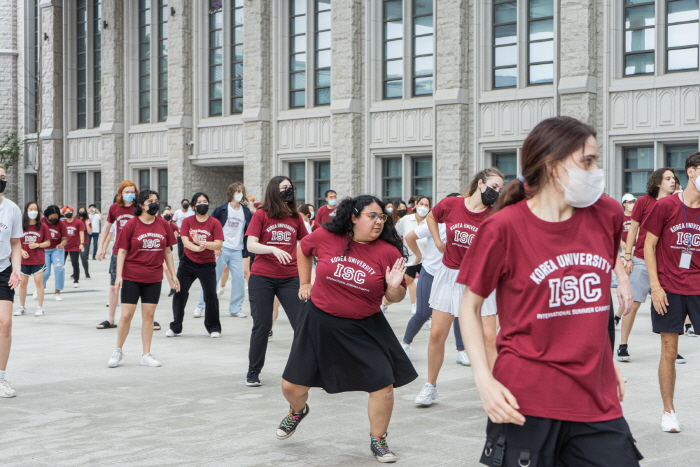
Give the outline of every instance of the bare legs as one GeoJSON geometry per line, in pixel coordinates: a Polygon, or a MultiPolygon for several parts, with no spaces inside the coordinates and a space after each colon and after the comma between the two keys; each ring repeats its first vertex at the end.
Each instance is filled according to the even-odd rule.
{"type": "MultiPolygon", "coordinates": [[[[142,326],[141,333],[143,349],[143,354],[150,354],[153,331],[154,313],[158,304],[142,303],[142,326]]],[[[123,304],[121,316],[117,330],[117,348],[122,349],[130,330],[130,326],[137,306],[136,304],[123,304]]]]}
{"type": "Polygon", "coordinates": [[[444,360],[445,348],[445,343],[454,321],[454,315],[434,309],[432,313],[432,324],[428,346],[428,382],[435,385],[444,360]]]}
{"type": "Polygon", "coordinates": [[[622,323],[621,332],[621,336],[620,345],[624,345],[628,344],[628,339],[634,324],[635,318],[637,313],[642,303],[634,301],[630,312],[627,316],[622,316],[621,323],[622,323]]]}
{"type": "Polygon", "coordinates": [[[0,303],[0,371],[5,371],[9,357],[12,339],[12,312],[13,302],[5,300],[1,300],[0,303]]]}
{"type": "Polygon", "coordinates": [[[678,353],[678,334],[674,333],[660,333],[661,337],[661,355],[658,374],[661,393],[665,413],[674,410],[673,400],[676,377],[675,361],[678,353]]]}

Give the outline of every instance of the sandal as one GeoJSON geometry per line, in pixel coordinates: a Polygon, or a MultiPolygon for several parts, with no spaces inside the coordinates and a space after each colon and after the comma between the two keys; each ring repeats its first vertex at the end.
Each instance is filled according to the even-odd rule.
{"type": "Polygon", "coordinates": [[[108,321],[106,320],[99,324],[98,324],[96,328],[99,329],[104,329],[117,328],[117,324],[112,324],[108,321]]]}
{"type": "Polygon", "coordinates": [[[161,330],[161,326],[158,322],[154,322],[153,327],[154,325],[153,330],[156,331],[161,330]]]}

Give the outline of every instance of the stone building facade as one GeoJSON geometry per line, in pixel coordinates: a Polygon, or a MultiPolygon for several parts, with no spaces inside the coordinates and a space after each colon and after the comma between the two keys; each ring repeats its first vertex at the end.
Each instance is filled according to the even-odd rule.
{"type": "Polygon", "coordinates": [[[686,154],[697,149],[700,136],[700,72],[698,68],[698,0],[605,1],[599,0],[325,0],[0,0],[0,136],[12,131],[27,139],[24,157],[11,172],[10,196],[21,203],[38,198],[43,203],[108,205],[123,178],[158,190],[172,204],[200,189],[222,202],[228,183],[243,179],[249,193],[260,198],[269,177],[284,173],[296,183],[298,198],[318,205],[330,186],[342,196],[367,192],[391,199],[406,199],[417,193],[437,198],[462,189],[475,171],[495,164],[511,179],[518,173],[518,153],[527,134],[539,120],[556,115],[572,115],[596,127],[609,194],[619,198],[626,191],[642,194],[647,174],[663,165],[681,169],[686,154]]]}

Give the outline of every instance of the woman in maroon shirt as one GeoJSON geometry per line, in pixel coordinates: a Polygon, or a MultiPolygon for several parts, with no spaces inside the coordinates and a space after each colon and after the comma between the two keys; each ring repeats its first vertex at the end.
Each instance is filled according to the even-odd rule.
{"type": "Polygon", "coordinates": [[[290,412],[276,430],[278,439],[287,439],[292,435],[300,422],[310,412],[307,403],[309,387],[319,387],[330,393],[361,391],[369,393],[370,449],[380,462],[396,462],[396,457],[386,443],[386,433],[393,409],[394,389],[412,381],[418,376],[380,308],[383,296],[391,302],[400,302],[405,296],[405,250],[392,222],[384,212],[385,205],[374,196],[364,195],[353,199],[347,198],[339,204],[335,218],[301,241],[298,252],[298,265],[300,280],[299,298],[306,301],[299,314],[294,340],[282,381],[282,393],[290,405],[290,412]],[[311,285],[312,259],[318,257],[316,281],[311,285]]]}
{"type": "Polygon", "coordinates": [[[482,224],[461,265],[457,281],[468,287],[462,300],[459,321],[473,371],[473,376],[488,418],[487,439],[480,461],[489,466],[545,465],[638,467],[641,458],[619,405],[624,393],[624,381],[613,360],[607,330],[610,308],[611,275],[614,268],[619,280],[618,293],[622,307],[628,310],[631,304],[631,288],[618,254],[623,214],[617,201],[603,195],[605,177],[598,165],[598,146],[593,128],[570,117],[555,117],[541,121],[525,139],[521,153],[522,174],[505,189],[498,202],[495,213],[482,224]],[[492,369],[489,365],[480,316],[482,305],[495,288],[501,328],[497,340],[498,356],[492,369]]]}
{"type": "Polygon", "coordinates": [[[65,254],[66,258],[70,255],[73,271],[71,277],[74,281],[73,286],[76,289],[79,285],[79,278],[80,274],[79,269],[80,253],[85,251],[86,235],[86,228],[84,222],[74,216],[75,211],[72,206],[64,206],[61,211],[66,219],[63,221],[67,234],[67,242],[65,246],[65,254]]]}
{"type": "Polygon", "coordinates": [[[43,304],[44,298],[43,273],[45,266],[45,256],[44,249],[49,247],[51,236],[47,225],[39,219],[40,210],[37,203],[29,202],[25,207],[22,219],[23,236],[22,241],[22,256],[19,295],[20,307],[14,312],[14,316],[20,316],[25,314],[25,305],[27,288],[30,276],[34,276],[34,282],[36,287],[38,304],[34,316],[44,316],[43,304]]]}
{"type": "MultiPolygon", "coordinates": [[[[117,347],[108,361],[108,367],[113,368],[118,366],[123,357],[122,347],[129,333],[130,325],[140,298],[142,306],[142,327],[141,331],[143,351],[140,361],[141,366],[158,367],[162,364],[150,353],[154,324],[154,315],[160,296],[163,274],[163,262],[167,264],[169,271],[174,271],[172,254],[169,247],[176,243],[172,230],[164,219],[157,216],[159,210],[158,193],[151,190],[143,190],[135,198],[134,216],[122,227],[116,242],[118,248],[116,276],[112,291],[116,294],[121,287],[122,312],[117,330],[117,347]]],[[[175,290],[179,291],[179,283],[174,276],[175,290]]]]}

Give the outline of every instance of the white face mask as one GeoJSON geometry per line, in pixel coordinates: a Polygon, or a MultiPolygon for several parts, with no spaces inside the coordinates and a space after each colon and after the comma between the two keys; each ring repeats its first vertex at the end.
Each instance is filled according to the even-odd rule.
{"type": "Polygon", "coordinates": [[[335,206],[337,203],[337,199],[330,199],[332,200],[328,200],[328,205],[333,206],[335,206]]]}
{"type": "Polygon", "coordinates": [[[700,191],[700,176],[699,176],[694,179],[694,184],[697,190],[700,191]]]}
{"type": "Polygon", "coordinates": [[[567,204],[573,207],[580,208],[588,207],[594,204],[602,195],[605,188],[605,179],[603,169],[586,170],[575,168],[569,169],[560,163],[568,173],[569,177],[569,185],[565,187],[558,177],[557,180],[563,188],[565,193],[564,199],[567,204]]]}
{"type": "Polygon", "coordinates": [[[386,213],[389,214],[391,214],[393,212],[393,208],[391,207],[387,207],[386,209],[386,213]]]}
{"type": "Polygon", "coordinates": [[[38,211],[28,211],[27,213],[29,218],[32,219],[36,219],[38,216],[38,211]]]}
{"type": "Polygon", "coordinates": [[[315,213],[316,212],[312,211],[310,213],[310,219],[314,219],[315,215],[315,213]]]}
{"type": "Polygon", "coordinates": [[[235,193],[234,195],[234,199],[235,201],[240,203],[243,197],[243,194],[241,193],[235,193]]]}
{"type": "Polygon", "coordinates": [[[416,210],[417,214],[421,217],[426,217],[429,212],[429,208],[424,206],[420,206],[416,208],[416,210]]]}

